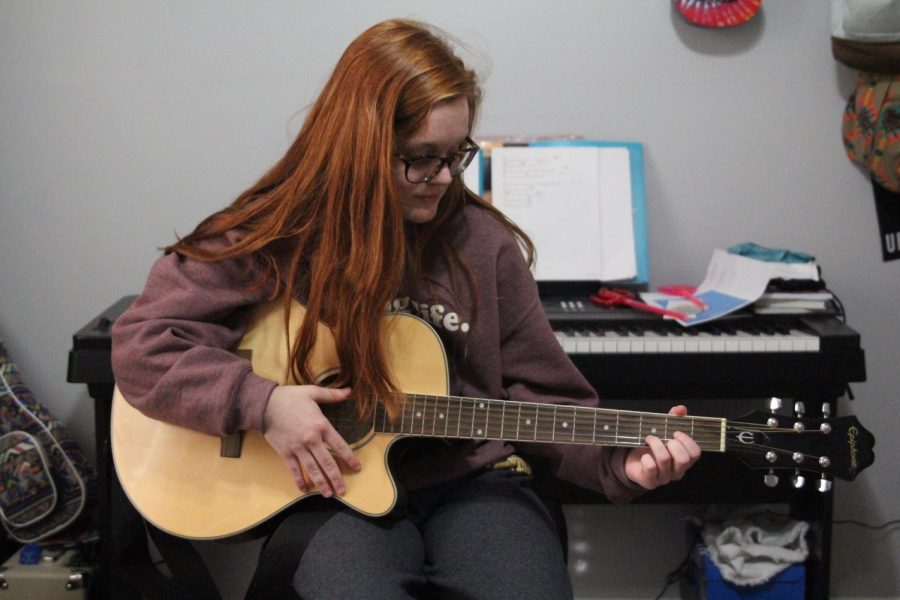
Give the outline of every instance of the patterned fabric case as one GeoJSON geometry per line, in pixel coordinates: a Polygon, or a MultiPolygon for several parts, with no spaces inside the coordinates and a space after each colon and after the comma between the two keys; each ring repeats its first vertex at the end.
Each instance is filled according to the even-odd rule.
{"type": "Polygon", "coordinates": [[[47,409],[35,400],[2,341],[0,341],[0,522],[12,538],[23,543],[33,542],[61,532],[79,517],[86,503],[88,482],[93,478],[93,471],[76,442],[61,423],[51,415],[47,409]]]}

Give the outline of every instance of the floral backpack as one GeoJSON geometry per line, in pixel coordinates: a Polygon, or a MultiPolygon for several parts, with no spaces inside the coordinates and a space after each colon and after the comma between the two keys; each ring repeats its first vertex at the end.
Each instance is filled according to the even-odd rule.
{"type": "Polygon", "coordinates": [[[81,514],[86,502],[88,484],[93,477],[93,472],[83,453],[61,423],[34,399],[1,340],[0,342],[0,520],[11,537],[21,543],[34,542],[58,533],[74,522],[81,514]]]}

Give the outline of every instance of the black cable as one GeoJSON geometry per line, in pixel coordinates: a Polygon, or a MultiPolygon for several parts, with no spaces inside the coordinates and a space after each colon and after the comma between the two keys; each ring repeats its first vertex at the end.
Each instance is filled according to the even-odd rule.
{"type": "Polygon", "coordinates": [[[838,312],[837,316],[842,323],[846,323],[846,312],[844,304],[834,292],[826,287],[825,291],[829,292],[832,296],[832,299],[836,306],[838,312]]]}
{"type": "Polygon", "coordinates": [[[701,536],[701,530],[697,528],[693,539],[689,545],[687,553],[682,562],[672,571],[666,575],[664,586],[654,600],[660,600],[670,586],[684,577],[688,570],[695,547],[699,541],[701,536]]]}
{"type": "Polygon", "coordinates": [[[849,519],[844,520],[838,520],[832,521],[832,525],[842,525],[847,524],[861,527],[872,530],[879,530],[900,524],[900,519],[894,519],[883,523],[879,525],[872,525],[860,521],[849,519]]]}

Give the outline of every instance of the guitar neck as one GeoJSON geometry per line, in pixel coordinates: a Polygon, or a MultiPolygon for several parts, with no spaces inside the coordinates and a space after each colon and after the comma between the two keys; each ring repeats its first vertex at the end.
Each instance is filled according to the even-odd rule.
{"type": "Polygon", "coordinates": [[[682,416],[645,412],[474,398],[405,394],[402,411],[394,421],[389,420],[383,407],[379,405],[374,416],[374,427],[376,432],[422,437],[469,439],[485,439],[530,442],[634,447],[645,446],[645,437],[652,434],[666,441],[678,430],[693,437],[704,452],[725,452],[726,420],[721,418],[682,416]]]}

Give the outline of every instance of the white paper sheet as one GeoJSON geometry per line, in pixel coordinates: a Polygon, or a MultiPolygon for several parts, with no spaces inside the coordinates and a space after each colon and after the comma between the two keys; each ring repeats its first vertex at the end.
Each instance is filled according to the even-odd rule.
{"type": "MultiPolygon", "coordinates": [[[[709,307],[705,310],[695,312],[684,320],[677,319],[682,325],[689,326],[713,320],[756,301],[765,291],[778,263],[766,262],[732,254],[720,249],[715,249],[708,267],[705,279],[697,288],[695,295],[709,307]]],[[[661,294],[647,295],[641,294],[645,301],[667,309],[685,311],[688,303],[683,298],[667,297],[661,294]]]]}
{"type": "Polygon", "coordinates": [[[581,147],[554,146],[550,147],[506,147],[493,149],[491,156],[492,202],[525,231],[535,244],[537,251],[535,278],[544,281],[573,280],[619,280],[632,278],[637,274],[631,199],[630,159],[627,148],[581,147]]]}

